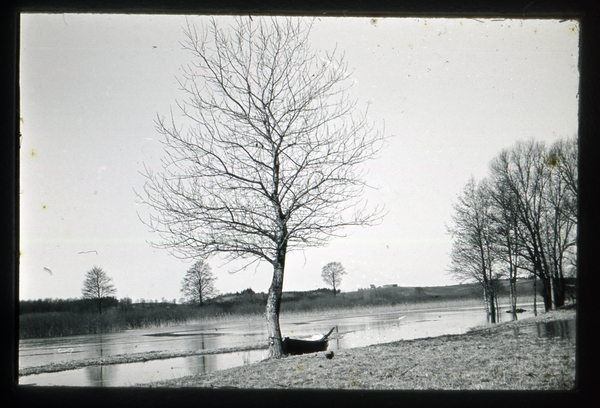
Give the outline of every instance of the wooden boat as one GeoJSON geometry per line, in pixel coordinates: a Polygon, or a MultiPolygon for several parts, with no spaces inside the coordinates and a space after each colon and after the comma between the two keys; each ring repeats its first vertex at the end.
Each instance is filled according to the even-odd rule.
{"type": "MultiPolygon", "coordinates": [[[[522,313],[526,312],[526,310],[521,308],[516,308],[514,312],[517,313],[522,313]]],[[[506,313],[513,313],[513,311],[511,310],[507,310],[506,313]]]]}
{"type": "Polygon", "coordinates": [[[317,352],[322,351],[326,351],[328,347],[328,338],[335,328],[332,328],[328,333],[321,338],[316,340],[290,339],[292,338],[285,337],[282,342],[284,354],[298,355],[303,354],[317,352]]]}

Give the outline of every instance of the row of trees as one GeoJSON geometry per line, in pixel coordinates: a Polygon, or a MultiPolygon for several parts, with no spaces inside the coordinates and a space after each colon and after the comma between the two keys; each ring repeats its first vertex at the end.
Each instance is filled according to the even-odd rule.
{"type": "MultiPolygon", "coordinates": [[[[34,313],[60,313],[64,312],[77,313],[98,312],[98,307],[96,301],[92,299],[72,298],[62,299],[44,298],[46,299],[26,300],[19,300],[19,315],[34,313]]],[[[119,300],[113,297],[106,297],[103,301],[103,310],[119,307],[124,300],[123,299],[119,300]]]]}
{"type": "MultiPolygon", "coordinates": [[[[209,264],[203,260],[199,260],[187,271],[182,282],[181,292],[192,304],[197,304],[201,307],[204,301],[217,295],[219,292],[215,285],[216,279],[209,264]]],[[[86,275],[82,291],[83,295],[83,299],[96,301],[99,313],[102,314],[103,304],[116,300],[110,296],[116,294],[116,289],[110,276],[101,268],[94,266],[86,275]]],[[[337,262],[332,262],[323,267],[322,273],[322,277],[325,282],[333,287],[334,296],[337,292],[337,288],[341,282],[342,276],[347,273],[341,263],[337,262]]],[[[131,299],[126,298],[130,305],[131,299]]]]}
{"type": "Polygon", "coordinates": [[[516,279],[522,276],[533,277],[542,284],[542,295],[546,311],[558,308],[564,304],[566,290],[565,277],[576,275],[577,199],[577,168],[578,148],[576,138],[560,140],[549,146],[543,142],[531,140],[518,142],[512,147],[504,150],[491,162],[488,177],[478,181],[471,178],[453,206],[452,225],[447,228],[453,239],[450,273],[460,281],[480,281],[490,321],[495,322],[497,318],[497,280],[508,278],[510,283],[513,316],[516,320],[516,279]]]}
{"type": "MultiPolygon", "coordinates": [[[[182,287],[181,291],[186,298],[193,303],[202,306],[204,301],[217,295],[218,291],[215,286],[215,281],[218,279],[213,275],[212,270],[209,264],[203,260],[199,260],[187,271],[182,283],[182,287]]],[[[332,286],[334,295],[337,293],[343,275],[347,274],[342,264],[338,262],[331,262],[324,266],[321,274],[323,279],[328,285],[332,286]]]]}

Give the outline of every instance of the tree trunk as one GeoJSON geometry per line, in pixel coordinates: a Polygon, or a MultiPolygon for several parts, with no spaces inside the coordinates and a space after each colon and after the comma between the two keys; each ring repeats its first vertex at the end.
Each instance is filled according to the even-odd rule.
{"type": "Polygon", "coordinates": [[[487,322],[489,323],[491,322],[490,315],[490,311],[489,298],[487,289],[485,285],[483,285],[483,294],[485,305],[486,310],[487,322]]]}
{"type": "Polygon", "coordinates": [[[500,308],[498,300],[498,296],[495,294],[494,296],[496,308],[496,322],[500,322],[500,308]]]}
{"type": "Polygon", "coordinates": [[[554,285],[554,276],[551,275],[549,278],[549,286],[550,304],[551,310],[556,310],[555,290],[554,285]]]}
{"type": "Polygon", "coordinates": [[[491,319],[491,323],[496,323],[497,321],[496,305],[495,301],[495,297],[493,291],[487,293],[489,293],[489,305],[490,309],[489,310],[489,314],[491,319]]]}
{"type": "Polygon", "coordinates": [[[198,299],[200,308],[202,308],[202,283],[199,279],[196,285],[196,286],[198,289],[198,299]]]}
{"type": "Polygon", "coordinates": [[[279,322],[279,317],[281,305],[286,249],[285,244],[279,251],[277,262],[274,266],[273,277],[272,283],[270,287],[267,300],[266,311],[267,329],[269,345],[269,357],[278,358],[282,357],[283,353],[282,339],[279,322]]]}
{"type": "Polygon", "coordinates": [[[554,279],[553,289],[555,309],[557,309],[563,306],[565,302],[564,278],[559,276],[554,279]]]}
{"type": "MultiPolygon", "coordinates": [[[[512,320],[517,320],[516,305],[517,307],[517,296],[516,291],[517,293],[516,284],[516,272],[510,279],[510,292],[511,304],[512,320]]],[[[515,272],[510,272],[513,273],[515,272]]]]}
{"type": "Polygon", "coordinates": [[[537,278],[534,273],[533,282],[533,304],[534,316],[537,316],[537,278]]]}
{"type": "MultiPolygon", "coordinates": [[[[514,239],[508,239],[507,242],[509,266],[510,297],[511,303],[512,321],[519,320],[516,312],[517,304],[517,282],[519,258],[519,251],[517,231],[517,227],[515,222],[515,228],[513,228],[514,234],[514,239]],[[514,244],[514,249],[513,247],[511,244],[514,244]]],[[[513,222],[514,224],[514,217],[513,222]]]]}
{"type": "Polygon", "coordinates": [[[540,276],[540,278],[542,285],[542,292],[545,312],[552,310],[552,305],[551,286],[550,282],[548,278],[544,276],[540,276]]]}

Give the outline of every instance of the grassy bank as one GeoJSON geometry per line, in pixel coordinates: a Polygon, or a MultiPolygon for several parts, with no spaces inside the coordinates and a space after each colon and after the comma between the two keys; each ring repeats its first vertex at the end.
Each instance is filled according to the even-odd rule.
{"type": "Polygon", "coordinates": [[[537,323],[576,318],[574,309],[546,313],[536,317],[484,327],[465,334],[396,342],[336,352],[332,359],[326,358],[325,353],[286,357],[278,360],[271,359],[245,366],[145,385],[151,387],[259,388],[391,389],[448,389],[471,390],[483,389],[504,390],[567,390],[575,388],[575,338],[540,338],[534,329],[537,323]]]}

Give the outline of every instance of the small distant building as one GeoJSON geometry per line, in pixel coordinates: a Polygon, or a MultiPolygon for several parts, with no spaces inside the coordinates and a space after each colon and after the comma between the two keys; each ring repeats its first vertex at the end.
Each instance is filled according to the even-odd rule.
{"type": "Polygon", "coordinates": [[[371,284],[370,287],[372,289],[376,289],[376,286],[373,284],[371,284]]]}
{"type": "Polygon", "coordinates": [[[382,286],[385,288],[399,287],[398,286],[397,284],[396,284],[387,284],[382,286]]]}

